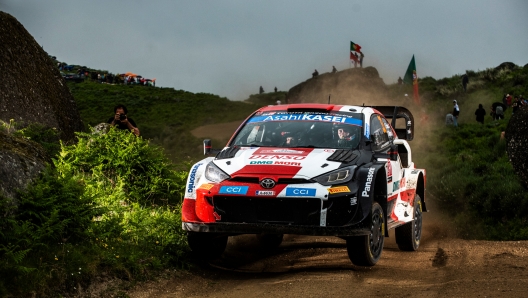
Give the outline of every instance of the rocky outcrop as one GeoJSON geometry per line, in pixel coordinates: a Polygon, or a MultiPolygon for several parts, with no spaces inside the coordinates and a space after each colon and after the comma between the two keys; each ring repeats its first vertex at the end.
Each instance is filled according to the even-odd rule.
{"type": "Polygon", "coordinates": [[[322,103],[327,103],[329,95],[332,103],[347,104],[355,104],[360,105],[364,103],[368,104],[370,99],[376,97],[385,97],[387,88],[384,82],[379,76],[377,69],[373,67],[367,67],[365,68],[352,68],[334,73],[325,73],[313,78],[307,80],[293,87],[288,91],[287,98],[287,103],[299,103],[303,102],[322,103]]]}
{"type": "Polygon", "coordinates": [[[25,189],[28,184],[35,179],[44,168],[46,164],[52,162],[46,154],[43,148],[37,143],[11,136],[0,130],[0,195],[16,201],[17,194],[17,190],[25,189]]]}
{"type": "Polygon", "coordinates": [[[507,141],[507,150],[510,161],[516,173],[519,177],[525,188],[528,188],[528,154],[526,154],[526,148],[528,148],[528,107],[523,107],[513,114],[507,126],[505,137],[507,141]]]}
{"type": "Polygon", "coordinates": [[[28,124],[34,122],[59,129],[61,140],[71,140],[75,137],[74,132],[83,130],[83,126],[74,99],[58,69],[53,63],[50,57],[27,31],[15,18],[8,14],[0,11],[0,72],[2,76],[0,80],[0,119],[6,122],[13,118],[19,124],[23,123],[28,124]]]}

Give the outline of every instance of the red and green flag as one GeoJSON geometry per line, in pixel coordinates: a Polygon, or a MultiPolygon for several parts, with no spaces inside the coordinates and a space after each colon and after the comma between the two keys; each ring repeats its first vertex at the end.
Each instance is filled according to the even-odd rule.
{"type": "Polygon", "coordinates": [[[354,62],[359,62],[358,56],[355,56],[357,55],[353,52],[357,52],[361,53],[361,46],[352,42],[351,41],[350,48],[350,59],[356,61],[354,62]]]}
{"type": "Polygon", "coordinates": [[[412,84],[413,86],[413,93],[414,101],[415,103],[420,104],[419,94],[418,87],[418,80],[414,55],[413,56],[410,63],[404,76],[403,81],[406,84],[412,84]]]}

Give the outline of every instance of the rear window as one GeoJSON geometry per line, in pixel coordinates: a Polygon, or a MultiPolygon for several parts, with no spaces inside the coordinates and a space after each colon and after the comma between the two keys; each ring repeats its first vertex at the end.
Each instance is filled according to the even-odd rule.
{"type": "Polygon", "coordinates": [[[362,114],[358,113],[341,112],[291,111],[274,111],[256,114],[246,121],[246,122],[230,144],[230,146],[256,146],[279,147],[299,147],[322,148],[334,148],[353,149],[357,148],[362,134],[363,118],[362,114]]]}

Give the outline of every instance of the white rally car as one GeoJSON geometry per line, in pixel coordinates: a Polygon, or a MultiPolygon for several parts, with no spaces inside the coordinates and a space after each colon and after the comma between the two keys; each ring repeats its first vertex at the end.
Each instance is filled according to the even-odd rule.
{"type": "MultiPolygon", "coordinates": [[[[395,229],[396,242],[401,250],[413,251],[418,249],[421,237],[422,213],[427,208],[424,201],[426,175],[425,170],[415,168],[408,142],[413,139],[413,116],[406,108],[395,106],[382,106],[374,107],[322,104],[292,104],[263,107],[250,115],[236,131],[226,146],[213,157],[208,157],[193,165],[188,178],[182,210],[182,226],[188,233],[188,243],[193,252],[204,258],[220,257],[226,247],[228,236],[255,233],[262,246],[272,248],[281,244],[284,234],[337,236],[346,240],[349,258],[355,265],[374,266],[380,258],[389,229],[395,229]]],[[[210,152],[210,140],[204,142],[206,154],[210,152]]]]}

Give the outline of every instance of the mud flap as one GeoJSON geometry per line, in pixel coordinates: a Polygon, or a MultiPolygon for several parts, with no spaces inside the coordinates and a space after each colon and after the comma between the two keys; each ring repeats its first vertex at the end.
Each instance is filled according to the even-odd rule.
{"type": "MultiPolygon", "coordinates": [[[[369,166],[361,167],[358,171],[358,196],[361,207],[362,215],[364,219],[369,213],[370,213],[374,199],[376,178],[381,169],[384,171],[384,163],[378,163],[376,164],[372,164],[369,166]]],[[[385,217],[387,216],[386,203],[386,196],[384,201],[378,202],[383,209],[385,217]]],[[[383,187],[386,185],[378,186],[379,187],[383,187]]],[[[383,191],[384,194],[386,191],[383,191]]]]}

